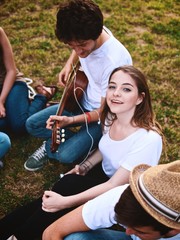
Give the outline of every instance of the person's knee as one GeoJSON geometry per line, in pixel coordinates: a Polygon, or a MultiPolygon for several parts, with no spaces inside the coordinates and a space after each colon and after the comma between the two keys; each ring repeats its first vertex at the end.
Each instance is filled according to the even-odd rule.
{"type": "Polygon", "coordinates": [[[25,126],[28,133],[30,133],[32,128],[32,126],[31,117],[29,117],[26,121],[25,126]]]}
{"type": "Polygon", "coordinates": [[[9,136],[3,133],[1,133],[0,138],[0,144],[2,144],[6,150],[7,152],[11,146],[11,142],[9,136]]]}
{"type": "Polygon", "coordinates": [[[69,235],[64,238],[64,240],[92,240],[88,237],[90,236],[85,232],[76,232],[78,233],[74,233],[69,235]]]}
{"type": "Polygon", "coordinates": [[[71,150],[71,147],[68,145],[64,146],[63,144],[63,148],[61,144],[60,145],[58,149],[55,153],[52,154],[51,150],[52,144],[52,139],[48,139],[46,143],[46,150],[49,158],[52,159],[53,159],[61,163],[65,164],[69,164],[73,163],[74,159],[74,155],[71,150]]]}
{"type": "Polygon", "coordinates": [[[25,126],[26,130],[29,134],[33,135],[33,132],[39,127],[37,126],[36,125],[37,119],[35,120],[33,116],[30,116],[26,121],[25,126]]]}

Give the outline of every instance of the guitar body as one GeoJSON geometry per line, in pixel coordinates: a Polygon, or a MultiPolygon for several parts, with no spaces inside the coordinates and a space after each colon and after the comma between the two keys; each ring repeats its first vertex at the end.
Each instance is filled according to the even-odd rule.
{"type": "MultiPolygon", "coordinates": [[[[63,93],[56,115],[61,116],[64,109],[68,111],[73,113],[79,109],[79,105],[77,104],[81,101],[83,94],[83,93],[87,86],[88,82],[88,80],[84,72],[80,70],[78,66],[76,66],[76,67],[70,74],[70,76],[63,93]]],[[[60,133],[61,131],[58,121],[55,121],[52,130],[52,137],[51,152],[56,152],[61,141],[60,133]]]]}
{"type": "Polygon", "coordinates": [[[64,108],[68,111],[71,112],[73,112],[79,109],[79,107],[77,101],[80,102],[82,98],[83,94],[83,90],[85,90],[87,86],[88,82],[88,80],[84,72],[80,70],[77,70],[76,74],[76,78],[71,85],[70,85],[66,94],[66,98],[69,100],[67,100],[64,108]]]}

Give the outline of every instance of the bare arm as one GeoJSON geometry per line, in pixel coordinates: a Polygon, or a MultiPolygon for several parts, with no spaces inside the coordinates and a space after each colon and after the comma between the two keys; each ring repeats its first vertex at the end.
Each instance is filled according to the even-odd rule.
{"type": "Polygon", "coordinates": [[[16,74],[16,69],[15,65],[14,60],[12,49],[12,48],[8,39],[3,29],[1,27],[0,30],[0,43],[3,50],[3,56],[4,62],[6,69],[7,74],[6,75],[3,86],[3,90],[2,90],[0,98],[2,102],[5,102],[5,100],[14,83],[16,74]]]}
{"type": "Polygon", "coordinates": [[[91,230],[86,226],[86,225],[83,220],[82,215],[82,210],[83,206],[81,206],[79,207],[65,215],[57,220],[47,228],[45,230],[42,237],[42,240],[63,240],[65,236],[66,236],[74,232],[85,231],[91,230]]]}
{"type": "MultiPolygon", "coordinates": [[[[15,81],[16,73],[16,69],[13,54],[11,45],[3,29],[1,27],[0,29],[0,44],[3,50],[3,57],[6,70],[7,73],[6,74],[5,79],[3,84],[3,88],[0,97],[0,111],[3,111],[3,107],[7,97],[15,81]]],[[[2,112],[1,113],[2,115],[2,112]]]]}
{"type": "Polygon", "coordinates": [[[96,149],[87,159],[84,163],[84,161],[78,165],[77,165],[71,170],[69,171],[64,175],[69,174],[76,174],[85,175],[94,167],[99,163],[102,161],[102,156],[100,151],[98,150],[100,149],[96,149]]]}
{"type": "Polygon", "coordinates": [[[45,191],[44,195],[43,196],[43,202],[42,207],[44,211],[51,212],[56,212],[56,211],[71,207],[79,206],[79,205],[83,204],[89,200],[94,198],[107,191],[117,186],[119,186],[125,184],[129,182],[129,176],[130,172],[124,168],[120,167],[112,177],[106,182],[98,185],[78,194],[69,196],[65,196],[65,197],[52,191],[45,191]]]}
{"type": "Polygon", "coordinates": [[[127,170],[121,167],[116,171],[116,172],[107,182],[100,184],[85,191],[81,193],[75,195],[64,197],[67,204],[67,207],[72,207],[77,206],[81,204],[83,204],[89,200],[94,198],[105,192],[117,186],[123,185],[129,182],[129,177],[130,171],[127,170]]]}
{"type": "MultiPolygon", "coordinates": [[[[61,116],[54,115],[50,116],[46,123],[46,128],[51,130],[54,123],[54,121],[58,121],[61,128],[71,124],[81,123],[86,122],[88,122],[88,117],[85,113],[78,115],[73,117],[61,116]]],[[[105,100],[105,98],[101,98],[101,107],[88,113],[90,117],[91,122],[95,122],[100,120],[100,116],[102,111],[102,107],[105,100]]]]}

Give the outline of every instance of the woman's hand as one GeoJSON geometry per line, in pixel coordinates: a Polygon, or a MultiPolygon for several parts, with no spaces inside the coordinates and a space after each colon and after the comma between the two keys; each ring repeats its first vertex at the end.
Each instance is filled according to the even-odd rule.
{"type": "Polygon", "coordinates": [[[47,212],[56,212],[65,208],[67,208],[67,207],[64,203],[66,199],[67,202],[67,199],[61,195],[53,191],[45,191],[42,198],[42,209],[47,212]]]}
{"type": "Polygon", "coordinates": [[[46,127],[48,129],[52,130],[52,129],[54,122],[54,121],[58,121],[59,127],[61,127],[61,128],[73,123],[73,117],[61,116],[53,115],[51,116],[50,116],[46,123],[47,124],[46,127]]]}
{"type": "Polygon", "coordinates": [[[6,111],[3,103],[0,101],[0,118],[2,118],[6,116],[6,111]]]}
{"type": "Polygon", "coordinates": [[[87,173],[85,168],[84,167],[80,165],[76,165],[75,167],[66,173],[65,172],[65,176],[67,174],[76,174],[80,175],[85,176],[86,174],[87,173]]]}

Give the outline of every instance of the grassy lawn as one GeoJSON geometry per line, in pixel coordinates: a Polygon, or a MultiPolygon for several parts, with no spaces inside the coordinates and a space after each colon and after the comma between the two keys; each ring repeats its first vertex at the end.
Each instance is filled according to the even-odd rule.
{"type": "MultiPolygon", "coordinates": [[[[177,0],[148,0],[144,1],[136,0],[96,0],[103,12],[105,20],[105,24],[113,33],[127,48],[130,52],[135,66],[143,71],[147,76],[153,102],[153,107],[158,119],[162,126],[168,143],[167,148],[167,158],[164,153],[161,158],[161,163],[177,160],[179,156],[180,133],[178,123],[180,122],[179,107],[180,98],[179,91],[179,73],[180,65],[179,48],[180,30],[179,14],[180,8],[177,0]]],[[[12,0],[6,1],[0,0],[0,24],[5,30],[11,42],[13,49],[17,66],[26,76],[35,80],[42,80],[48,85],[57,83],[57,75],[63,66],[71,51],[68,47],[58,41],[54,34],[56,15],[58,4],[61,0],[41,0],[37,1],[33,0],[29,1],[25,0],[12,0]]],[[[41,145],[43,139],[37,139],[30,136],[25,136],[18,138],[14,136],[10,136],[12,141],[12,147],[5,159],[5,167],[0,172],[0,218],[18,205],[23,204],[42,194],[43,190],[49,188],[58,177],[60,172],[66,171],[71,166],[66,166],[52,161],[40,171],[36,172],[29,172],[25,170],[23,166],[28,156],[41,145]]],[[[60,93],[56,95],[56,99],[60,99],[60,93]]]]}

